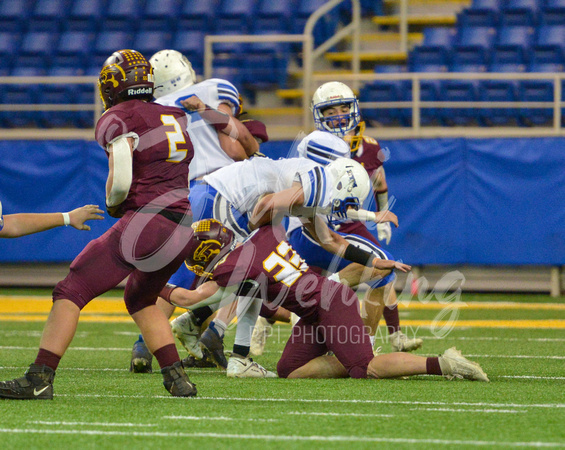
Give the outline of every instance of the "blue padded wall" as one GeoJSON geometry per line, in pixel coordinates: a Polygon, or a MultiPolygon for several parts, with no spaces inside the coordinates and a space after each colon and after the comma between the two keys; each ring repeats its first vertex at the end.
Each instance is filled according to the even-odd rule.
{"type": "MultiPolygon", "coordinates": [[[[400,227],[394,230],[389,249],[395,257],[414,265],[439,264],[497,264],[524,265],[535,264],[554,265],[565,264],[565,138],[495,139],[472,139],[460,138],[381,141],[381,146],[389,148],[390,156],[385,164],[390,195],[396,199],[392,209],[399,217],[400,227]]],[[[107,171],[107,158],[96,143],[80,141],[54,142],[0,142],[0,199],[5,213],[66,211],[88,203],[104,204],[104,188],[107,171]]],[[[116,221],[108,216],[105,221],[91,222],[92,232],[61,228],[14,240],[0,239],[0,263],[71,261],[90,240],[99,236],[116,221]]],[[[265,153],[274,158],[288,156],[292,142],[267,142],[261,146],[265,153]]]]}

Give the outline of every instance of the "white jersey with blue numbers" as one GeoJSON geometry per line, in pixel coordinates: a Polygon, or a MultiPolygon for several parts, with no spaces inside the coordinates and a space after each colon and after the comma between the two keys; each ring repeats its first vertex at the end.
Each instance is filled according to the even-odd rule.
{"type": "Polygon", "coordinates": [[[232,164],[204,177],[205,181],[214,188],[236,208],[243,213],[252,212],[256,202],[263,194],[279,192],[292,187],[293,182],[300,182],[303,188],[305,199],[303,206],[323,210],[327,209],[331,205],[332,185],[329,173],[319,164],[304,158],[294,158],[274,160],[267,158],[255,158],[232,164]]]}
{"type": "MultiPolygon", "coordinates": [[[[197,112],[187,112],[189,121],[187,127],[194,149],[194,156],[189,167],[189,179],[194,180],[234,162],[222,149],[219,142],[217,131],[203,120],[197,112]]],[[[229,104],[234,115],[238,113],[240,105],[238,91],[231,83],[225,80],[213,78],[190,86],[157,99],[156,102],[163,105],[183,108],[180,102],[192,96],[196,96],[209,106],[216,109],[223,103],[229,104]]]]}

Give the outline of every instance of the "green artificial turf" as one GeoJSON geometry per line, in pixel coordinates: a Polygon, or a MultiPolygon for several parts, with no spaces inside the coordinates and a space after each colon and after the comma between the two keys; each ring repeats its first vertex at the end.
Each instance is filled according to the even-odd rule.
{"type": "MultiPolygon", "coordinates": [[[[416,353],[423,355],[436,355],[454,345],[480,363],[491,379],[491,383],[446,380],[440,377],[421,376],[394,380],[351,380],[229,379],[217,369],[189,369],[189,375],[198,387],[198,398],[173,398],[164,390],[156,361],[153,374],[133,374],[128,371],[131,348],[138,334],[134,323],[84,323],[79,324],[77,335],[59,367],[55,381],[54,401],[26,401],[0,400],[0,442],[3,448],[246,448],[410,448],[565,447],[565,329],[454,328],[443,340],[433,336],[429,328],[419,327],[418,336],[425,339],[424,347],[416,353]]],[[[43,323],[2,321],[0,325],[0,381],[21,376],[36,354],[43,323]]],[[[564,310],[462,310],[458,320],[502,320],[565,319],[564,310]]],[[[255,360],[273,371],[290,331],[290,325],[276,325],[264,354],[255,360]]],[[[460,299],[465,302],[490,301],[548,302],[564,304],[565,300],[540,296],[464,295],[460,299]]],[[[433,319],[439,311],[413,309],[401,312],[401,320],[433,319]]],[[[226,349],[230,351],[235,330],[229,329],[226,338],[226,349]]],[[[389,343],[381,342],[384,352],[390,351],[389,343]]],[[[13,296],[21,291],[1,292],[13,296]]],[[[185,357],[185,352],[179,344],[179,352],[185,357]]],[[[35,295],[46,292],[26,292],[35,295]]]]}

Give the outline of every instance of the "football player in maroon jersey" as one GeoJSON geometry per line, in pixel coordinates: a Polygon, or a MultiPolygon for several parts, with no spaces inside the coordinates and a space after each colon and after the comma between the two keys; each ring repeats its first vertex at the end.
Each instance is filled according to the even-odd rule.
{"type": "MultiPolygon", "coordinates": [[[[284,227],[265,225],[256,230],[239,246],[234,245],[233,233],[216,220],[208,219],[193,223],[194,232],[187,261],[191,268],[211,278],[193,290],[165,288],[161,296],[176,305],[186,307],[202,302],[206,304],[234,299],[236,294],[261,297],[265,302],[277,304],[295,313],[301,318],[294,327],[277,366],[279,376],[285,378],[388,378],[421,374],[442,375],[447,377],[483,381],[490,381],[479,365],[466,359],[454,348],[448,349],[439,357],[428,358],[399,352],[374,356],[369,338],[360,316],[358,298],[350,288],[321,276],[311,270],[303,259],[292,248],[286,239],[284,227]]],[[[395,269],[407,272],[410,266],[394,261],[387,260],[380,263],[390,271],[395,269]]]]}
{"type": "Polygon", "coordinates": [[[142,332],[149,348],[160,364],[165,388],[174,396],[196,396],[196,388],[184,372],[167,318],[155,304],[160,291],[188,254],[192,219],[188,193],[189,164],[193,156],[193,147],[186,129],[186,115],[182,110],[153,103],[153,69],[143,55],[133,50],[121,50],[112,54],[105,62],[99,76],[99,89],[106,111],[97,123],[96,138],[109,158],[109,173],[106,186],[106,201],[109,214],[121,219],[99,238],[90,242],[72,263],[67,277],[57,284],[53,292],[53,305],[41,339],[39,351],[35,361],[23,377],[0,383],[0,397],[19,399],[52,399],[55,370],[74,336],[81,311],[92,299],[113,288],[128,276],[124,296],[127,309],[142,332]]]}
{"type": "MultiPolygon", "coordinates": [[[[319,87],[313,95],[312,108],[317,130],[327,131],[342,138],[351,145],[351,158],[362,164],[367,171],[372,181],[375,200],[379,212],[388,209],[388,188],[385,171],[383,164],[387,157],[386,153],[375,139],[364,135],[365,124],[362,120],[357,99],[352,90],[345,84],[338,82],[328,82],[319,87]]],[[[373,290],[379,301],[370,300],[363,303],[367,313],[366,325],[371,326],[371,336],[375,334],[381,315],[385,318],[393,351],[412,351],[422,346],[423,342],[421,338],[410,338],[401,332],[396,294],[391,283],[373,290]]],[[[380,246],[378,241],[362,222],[346,221],[339,225],[339,231],[348,234],[358,235],[380,246]]],[[[389,222],[377,224],[378,239],[388,244],[391,238],[391,227],[389,222]]]]}

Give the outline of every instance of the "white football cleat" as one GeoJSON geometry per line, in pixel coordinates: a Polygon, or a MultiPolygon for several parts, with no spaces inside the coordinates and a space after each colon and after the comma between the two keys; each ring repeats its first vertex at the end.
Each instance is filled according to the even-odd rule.
{"type": "Polygon", "coordinates": [[[244,358],[232,355],[228,360],[227,375],[228,377],[243,378],[276,378],[277,376],[275,373],[267,370],[260,365],[249,358],[244,358]]]}
{"type": "Polygon", "coordinates": [[[189,353],[191,355],[197,359],[203,359],[203,353],[198,343],[201,333],[201,327],[195,323],[196,319],[193,313],[188,311],[175,319],[171,323],[171,328],[173,333],[189,353]]]}
{"type": "Polygon", "coordinates": [[[478,363],[473,362],[462,356],[461,352],[454,347],[452,347],[439,356],[439,362],[442,373],[447,379],[452,380],[456,378],[477,381],[489,382],[490,381],[487,376],[478,363]]]}
{"type": "Polygon", "coordinates": [[[415,338],[411,339],[406,335],[399,330],[394,333],[388,337],[391,344],[392,350],[394,352],[410,352],[420,348],[423,344],[423,340],[420,338],[415,338]]]}
{"type": "Polygon", "coordinates": [[[255,325],[252,336],[251,340],[250,349],[250,353],[256,356],[259,356],[263,354],[267,338],[272,334],[272,325],[263,317],[259,317],[255,325]]]}

